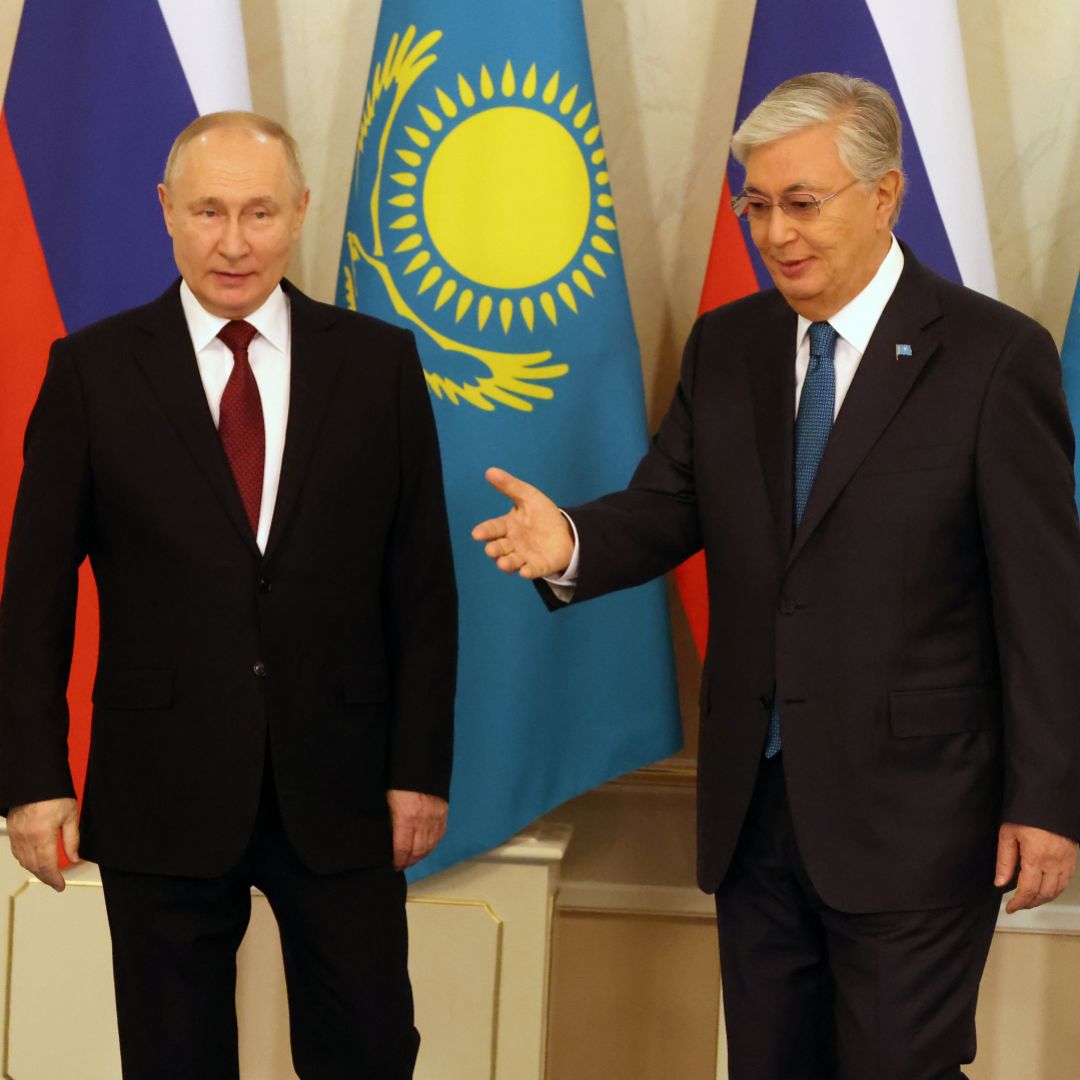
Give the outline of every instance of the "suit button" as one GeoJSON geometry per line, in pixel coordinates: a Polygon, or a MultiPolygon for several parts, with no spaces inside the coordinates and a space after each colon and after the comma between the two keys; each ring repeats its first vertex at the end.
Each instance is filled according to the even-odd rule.
{"type": "Polygon", "coordinates": [[[254,664],[253,671],[254,675],[258,677],[265,677],[267,674],[267,668],[264,662],[259,661],[254,664]]]}
{"type": "Polygon", "coordinates": [[[785,615],[790,615],[794,614],[797,608],[797,603],[792,599],[786,598],[781,602],[780,611],[785,615]]]}
{"type": "Polygon", "coordinates": [[[261,577],[258,581],[258,589],[260,592],[267,593],[271,591],[272,585],[270,580],[265,577],[261,577]]]}

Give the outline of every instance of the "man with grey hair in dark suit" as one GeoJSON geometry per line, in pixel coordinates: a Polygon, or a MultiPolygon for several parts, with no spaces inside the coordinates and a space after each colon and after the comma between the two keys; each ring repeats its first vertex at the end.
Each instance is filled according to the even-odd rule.
{"type": "Polygon", "coordinates": [[[515,506],[473,530],[501,570],[537,581],[553,610],[655,577],[705,548],[711,624],[703,677],[699,762],[699,881],[716,896],[731,1080],[958,1080],[974,1056],[976,996],[1004,889],[1016,883],[1010,913],[1054,899],[1074,873],[1080,824],[1080,534],[1073,497],[1073,445],[1056,350],[1047,332],[1021,313],[932,274],[891,234],[904,191],[899,116],[886,90],[860,79],[819,72],[781,84],[751,113],[734,137],[734,153],[746,166],[746,186],[733,202],[777,287],[706,313],[692,329],[674,402],[627,489],[562,513],[543,493],[498,469],[487,477],[515,506]]]}

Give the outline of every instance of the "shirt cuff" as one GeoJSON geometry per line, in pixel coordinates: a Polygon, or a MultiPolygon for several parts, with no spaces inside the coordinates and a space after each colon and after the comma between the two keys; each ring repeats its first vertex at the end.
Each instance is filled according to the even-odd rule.
{"type": "Polygon", "coordinates": [[[580,546],[577,529],[572,519],[565,512],[560,510],[563,516],[570,526],[574,540],[573,554],[569,564],[562,575],[543,578],[557,598],[564,603],[570,603],[574,595],[578,578],[580,546]]]}

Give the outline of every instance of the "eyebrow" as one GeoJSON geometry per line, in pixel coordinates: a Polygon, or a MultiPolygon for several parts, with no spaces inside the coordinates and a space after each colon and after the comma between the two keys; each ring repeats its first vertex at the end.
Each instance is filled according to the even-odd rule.
{"type": "MultiPolygon", "coordinates": [[[[249,199],[243,204],[243,209],[248,209],[254,207],[265,207],[272,210],[280,209],[276,199],[268,195],[263,195],[249,199]]],[[[210,196],[193,200],[188,207],[192,211],[206,208],[225,209],[225,204],[221,199],[210,196]]]]}
{"type": "MultiPolygon", "coordinates": [[[[799,192],[813,193],[818,191],[825,190],[823,186],[807,180],[800,180],[784,188],[781,194],[789,194],[799,192]]],[[[759,189],[751,185],[744,185],[744,191],[751,194],[760,195],[766,194],[759,189]]]]}

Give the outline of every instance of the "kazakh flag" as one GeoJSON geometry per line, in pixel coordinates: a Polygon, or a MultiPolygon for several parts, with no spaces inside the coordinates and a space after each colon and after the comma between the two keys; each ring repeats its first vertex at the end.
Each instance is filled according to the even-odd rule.
{"type": "MultiPolygon", "coordinates": [[[[1074,430],[1080,438],[1080,276],[1078,276],[1061,354],[1064,376],[1064,383],[1074,430]]],[[[1078,506],[1080,506],[1080,453],[1077,453],[1074,466],[1077,483],[1076,495],[1078,506]]]]}
{"type": "Polygon", "coordinates": [[[497,845],[550,808],[612,777],[668,755],[679,747],[680,731],[666,598],[661,582],[550,616],[526,583],[497,573],[469,534],[473,524],[506,509],[484,480],[484,468],[497,463],[568,505],[625,485],[647,444],[639,354],[621,262],[607,159],[599,122],[580,0],[546,0],[544,4],[384,0],[363,109],[342,256],[338,303],[396,322],[415,332],[439,426],[461,602],[461,650],[454,777],[448,835],[418,877],[497,845]]]}

